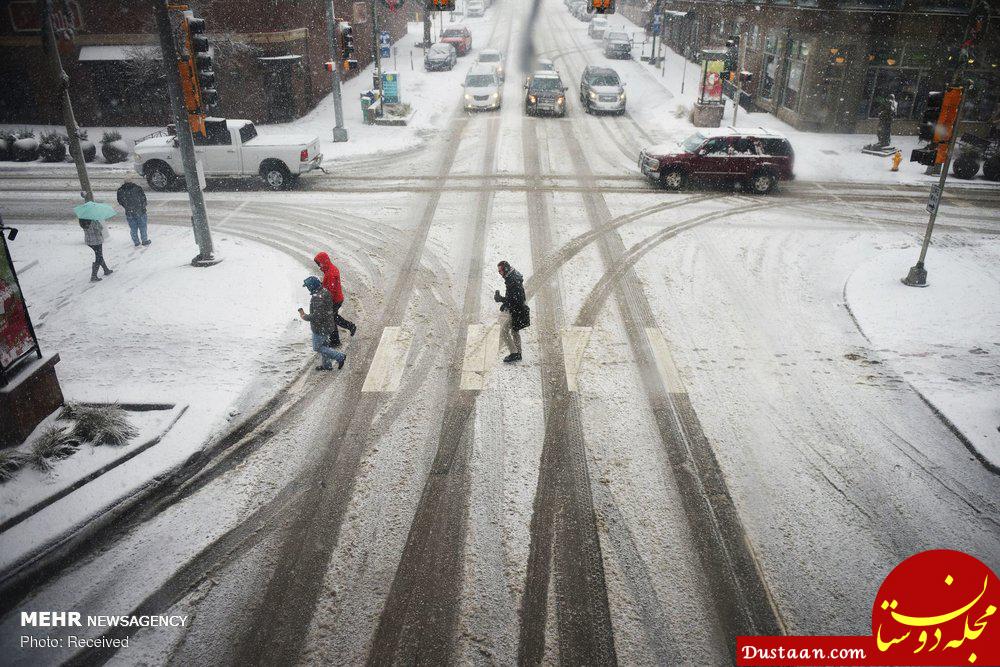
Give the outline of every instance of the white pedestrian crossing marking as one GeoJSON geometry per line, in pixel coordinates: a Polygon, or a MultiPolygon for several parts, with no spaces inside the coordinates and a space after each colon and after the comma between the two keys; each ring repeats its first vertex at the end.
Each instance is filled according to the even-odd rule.
{"type": "Polygon", "coordinates": [[[659,329],[655,327],[646,327],[646,332],[658,369],[667,391],[671,393],[682,393],[686,392],[669,350],[669,346],[659,329]]]}
{"type": "Polygon", "coordinates": [[[578,391],[578,376],[584,353],[592,331],[592,327],[568,327],[562,331],[561,340],[568,391],[574,392],[578,391]]]}
{"type": "Polygon", "coordinates": [[[499,351],[499,324],[487,325],[477,323],[468,326],[465,346],[460,387],[463,390],[481,390],[485,388],[487,375],[497,362],[499,351]]]}
{"type": "Polygon", "coordinates": [[[398,391],[401,381],[413,335],[397,326],[384,328],[377,348],[362,388],[362,392],[393,392],[398,391]]]}

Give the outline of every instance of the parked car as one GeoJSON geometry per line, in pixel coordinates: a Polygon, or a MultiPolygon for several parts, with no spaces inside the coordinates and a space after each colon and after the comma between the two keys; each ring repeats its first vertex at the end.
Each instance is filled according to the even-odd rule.
{"type": "Polygon", "coordinates": [[[539,58],[536,64],[535,71],[550,71],[554,72],[557,71],[553,61],[547,58],[539,58]]]}
{"type": "Polygon", "coordinates": [[[425,52],[424,63],[425,69],[428,71],[452,70],[457,62],[457,53],[453,44],[443,43],[435,43],[425,52]]]}
{"type": "Polygon", "coordinates": [[[770,193],[779,181],[793,179],[794,152],[788,139],[779,133],[764,129],[740,129],[726,128],[698,131],[679,144],[653,146],[640,151],[639,166],[644,175],[659,182],[665,189],[676,190],[682,188],[692,178],[740,182],[746,191],[757,194],[770,193]]]}
{"type": "MultiPolygon", "coordinates": [[[[240,178],[258,176],[273,190],[290,188],[299,176],[320,167],[323,158],[318,137],[307,135],[278,134],[258,136],[254,124],[248,120],[212,118],[206,120],[207,137],[195,132],[194,137],[196,158],[202,163],[205,175],[212,178],[240,178]]],[[[157,135],[138,142],[134,150],[136,171],[146,179],[152,189],[160,191],[170,189],[183,171],[177,137],[164,130],[157,135]]]]}
{"type": "Polygon", "coordinates": [[[504,60],[503,54],[498,50],[494,49],[482,49],[477,56],[477,64],[485,64],[494,68],[498,77],[502,82],[505,79],[504,60]]]}
{"type": "Polygon", "coordinates": [[[484,16],[486,10],[486,6],[483,0],[467,0],[465,7],[465,16],[470,17],[480,17],[484,16]]]}
{"type": "Polygon", "coordinates": [[[626,98],[624,85],[614,69],[591,65],[585,68],[582,75],[580,85],[580,101],[588,113],[603,111],[624,114],[626,109],[626,98]]]}
{"type": "Polygon", "coordinates": [[[546,113],[562,117],[566,115],[566,105],[565,92],[567,88],[557,72],[535,71],[525,85],[525,114],[530,115],[535,115],[539,113],[546,113]]]}
{"type": "Polygon", "coordinates": [[[493,66],[488,64],[475,64],[469,71],[463,84],[464,90],[464,106],[466,110],[500,109],[502,102],[502,92],[501,83],[493,66]]]}
{"type": "Polygon", "coordinates": [[[591,21],[596,15],[590,10],[588,2],[578,2],[572,6],[571,13],[579,20],[585,22],[591,21]]]}
{"type": "Polygon", "coordinates": [[[597,16],[592,19],[588,27],[588,36],[595,39],[602,39],[608,27],[608,22],[606,18],[597,16]]]}
{"type": "Polygon", "coordinates": [[[466,26],[458,24],[449,26],[443,31],[440,41],[454,46],[458,56],[465,56],[472,48],[472,36],[470,31],[466,26]]]}
{"type": "Polygon", "coordinates": [[[618,58],[631,59],[631,54],[632,44],[627,34],[621,31],[605,31],[603,38],[603,51],[605,56],[609,58],[618,58]]]}

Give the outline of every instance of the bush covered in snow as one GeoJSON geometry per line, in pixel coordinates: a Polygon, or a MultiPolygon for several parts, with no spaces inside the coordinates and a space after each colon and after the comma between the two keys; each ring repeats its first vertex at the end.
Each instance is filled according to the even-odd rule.
{"type": "Polygon", "coordinates": [[[28,461],[28,457],[24,454],[15,450],[5,449],[7,450],[0,450],[0,482],[5,482],[11,480],[28,461]]]}
{"type": "Polygon", "coordinates": [[[16,133],[17,137],[13,144],[12,153],[14,160],[22,162],[33,161],[37,159],[39,155],[39,142],[35,137],[33,131],[25,129],[20,130],[16,133]]]}
{"type": "Polygon", "coordinates": [[[0,130],[0,161],[7,161],[12,159],[12,152],[14,137],[10,132],[0,130]]]}
{"type": "Polygon", "coordinates": [[[61,426],[51,426],[45,430],[34,444],[30,456],[30,462],[37,469],[45,471],[52,469],[52,462],[69,457],[79,449],[80,443],[61,426]]]}
{"type": "Polygon", "coordinates": [[[39,148],[40,155],[43,162],[61,162],[65,160],[66,154],[66,141],[63,136],[55,132],[42,133],[39,148]]]}
{"type": "Polygon", "coordinates": [[[71,419],[77,422],[72,431],[72,437],[80,441],[88,441],[95,445],[125,446],[129,440],[137,435],[137,431],[130,423],[124,411],[118,405],[100,406],[86,406],[78,404],[68,404],[60,415],[59,419],[71,419]]]}
{"type": "Polygon", "coordinates": [[[106,162],[113,163],[123,162],[129,159],[129,151],[127,143],[123,140],[122,135],[116,131],[107,131],[103,133],[101,142],[102,146],[102,154],[106,162]]]}
{"type": "MultiPolygon", "coordinates": [[[[96,157],[96,145],[88,139],[88,134],[86,130],[79,130],[78,133],[81,148],[85,162],[92,162],[96,157]]],[[[71,154],[73,153],[72,145],[69,148],[72,158],[75,159],[75,155],[71,154]]]]}

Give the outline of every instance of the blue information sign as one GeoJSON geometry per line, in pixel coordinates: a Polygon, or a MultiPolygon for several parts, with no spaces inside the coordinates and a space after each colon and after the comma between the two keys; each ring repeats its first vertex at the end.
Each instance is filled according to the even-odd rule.
{"type": "Polygon", "coordinates": [[[382,72],[382,95],[384,103],[394,104],[400,102],[399,85],[399,76],[397,72],[382,72]]]}
{"type": "Polygon", "coordinates": [[[381,31],[379,37],[380,57],[385,58],[389,57],[391,53],[391,37],[389,31],[381,31]]]}

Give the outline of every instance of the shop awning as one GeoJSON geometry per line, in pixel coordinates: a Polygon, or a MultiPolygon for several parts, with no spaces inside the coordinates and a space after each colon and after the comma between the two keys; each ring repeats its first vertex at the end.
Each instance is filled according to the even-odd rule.
{"type": "Polygon", "coordinates": [[[127,61],[147,58],[161,60],[161,52],[159,46],[143,45],[102,45],[100,46],[83,46],[80,51],[79,61],[127,61]]]}
{"type": "Polygon", "coordinates": [[[300,60],[303,57],[300,55],[288,54],[290,55],[270,56],[266,56],[258,57],[258,60],[265,62],[292,62],[300,60]]]}

